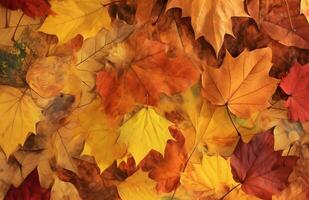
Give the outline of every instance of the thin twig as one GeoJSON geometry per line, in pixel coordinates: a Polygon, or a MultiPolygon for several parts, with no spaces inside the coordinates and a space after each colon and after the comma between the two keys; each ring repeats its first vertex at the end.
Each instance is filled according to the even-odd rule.
{"type": "Polygon", "coordinates": [[[15,42],[15,36],[18,28],[21,21],[24,16],[24,13],[23,13],[20,18],[14,31],[13,35],[11,39],[11,41],[15,42]]]}

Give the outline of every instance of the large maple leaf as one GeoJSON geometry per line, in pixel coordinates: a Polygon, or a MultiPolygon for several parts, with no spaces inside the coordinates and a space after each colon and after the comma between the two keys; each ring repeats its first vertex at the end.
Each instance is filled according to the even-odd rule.
{"type": "Polygon", "coordinates": [[[274,151],[274,137],[272,133],[272,129],[265,132],[257,135],[253,138],[251,142],[247,144],[240,142],[237,147],[231,158],[231,163],[233,176],[236,181],[242,184],[241,187],[246,193],[256,196],[263,199],[271,199],[272,195],[278,193],[286,187],[288,183],[288,178],[298,158],[293,156],[281,157],[281,151],[274,151]]]}
{"type": "Polygon", "coordinates": [[[167,50],[167,46],[157,41],[149,40],[144,33],[138,32],[132,36],[127,42],[117,45],[111,52],[108,59],[111,66],[98,73],[96,81],[97,90],[101,96],[103,105],[107,114],[115,117],[122,115],[131,110],[135,102],[150,105],[155,105],[158,101],[163,93],[170,95],[180,92],[189,87],[196,82],[199,77],[199,72],[195,65],[191,62],[189,58],[184,55],[178,55],[174,57],[169,57],[167,50]]]}
{"type": "Polygon", "coordinates": [[[196,38],[203,36],[208,40],[215,50],[217,55],[223,43],[225,34],[233,35],[232,28],[232,24],[231,17],[236,16],[243,17],[248,16],[244,10],[244,0],[194,0],[190,1],[184,0],[171,0],[168,2],[167,9],[178,7],[182,9],[184,17],[191,17],[191,22],[193,27],[195,31],[196,38]]]}
{"type": "Polygon", "coordinates": [[[287,46],[295,46],[301,48],[309,49],[309,28],[308,23],[304,15],[300,15],[299,10],[300,0],[271,1],[260,0],[248,0],[247,5],[249,14],[253,17],[263,32],[267,33],[271,38],[287,46]]]}
{"type": "Polygon", "coordinates": [[[290,70],[289,74],[281,80],[280,86],[289,96],[287,100],[285,105],[289,110],[289,118],[294,121],[308,121],[309,119],[309,79],[308,80],[309,74],[309,64],[307,64],[303,66],[297,63],[295,63],[290,70]]]}
{"type": "Polygon", "coordinates": [[[236,58],[234,58],[228,53],[225,58],[222,65],[219,69],[209,66],[207,66],[202,76],[203,96],[212,103],[216,105],[227,105],[230,111],[239,117],[245,118],[248,117],[255,112],[263,110],[269,105],[268,100],[276,89],[278,81],[268,75],[271,65],[271,51],[268,47],[250,52],[246,50],[236,58]]]}

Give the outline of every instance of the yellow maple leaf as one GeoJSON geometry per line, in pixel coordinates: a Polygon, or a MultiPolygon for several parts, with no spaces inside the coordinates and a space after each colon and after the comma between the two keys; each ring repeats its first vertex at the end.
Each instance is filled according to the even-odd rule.
{"type": "Polygon", "coordinates": [[[257,200],[258,198],[253,197],[246,194],[240,190],[240,185],[234,179],[231,171],[230,160],[217,155],[213,156],[209,156],[204,153],[201,163],[193,164],[193,168],[187,170],[182,174],[181,178],[181,182],[184,187],[189,191],[193,192],[191,195],[197,199],[226,199],[232,200],[236,199],[247,200],[257,200]]]}
{"type": "Polygon", "coordinates": [[[126,144],[128,148],[128,152],[132,154],[137,164],[153,149],[163,154],[166,144],[167,140],[173,139],[170,133],[168,127],[173,124],[167,120],[156,113],[154,109],[150,107],[147,107],[142,109],[120,127],[120,135],[118,139],[118,143],[122,143],[126,144]]]}
{"type": "Polygon", "coordinates": [[[191,17],[191,22],[195,32],[195,37],[205,36],[206,40],[209,41],[215,50],[217,55],[223,43],[225,34],[233,35],[232,28],[232,24],[231,17],[235,16],[244,17],[248,16],[245,11],[244,6],[244,0],[194,0],[190,1],[184,0],[170,0],[167,6],[167,9],[173,8],[177,7],[182,9],[182,13],[183,17],[191,17]]]}
{"type": "Polygon", "coordinates": [[[204,101],[200,96],[197,91],[192,90],[188,90],[183,94],[184,100],[182,107],[184,111],[188,116],[195,130],[195,139],[194,146],[205,145],[209,154],[218,154],[222,155],[227,156],[231,155],[235,148],[240,137],[238,136],[237,131],[234,126],[228,114],[228,110],[224,107],[218,107],[213,105],[208,102],[204,101]]]}
{"type": "Polygon", "coordinates": [[[111,1],[105,0],[101,1],[85,0],[81,1],[75,0],[66,0],[62,1],[56,0],[50,1],[51,9],[57,14],[48,16],[39,30],[45,33],[57,35],[60,43],[70,40],[78,34],[80,34],[86,39],[92,37],[96,35],[100,29],[105,28],[109,28],[111,19],[110,19],[107,8],[109,8],[105,5],[111,1]]]}
{"type": "Polygon", "coordinates": [[[139,170],[129,177],[123,182],[118,185],[117,187],[119,195],[120,196],[122,200],[156,200],[160,199],[160,198],[157,193],[155,188],[156,186],[156,182],[149,178],[147,173],[140,170],[139,170]]]}
{"type": "Polygon", "coordinates": [[[41,116],[41,112],[32,99],[27,93],[27,89],[19,89],[8,86],[0,86],[0,122],[1,120],[0,129],[0,145],[3,150],[7,156],[11,155],[17,148],[19,144],[23,144],[30,131],[31,132],[35,132],[36,123],[40,120],[41,116]]]}
{"type": "Polygon", "coordinates": [[[232,188],[238,184],[233,178],[232,174],[229,160],[226,160],[220,156],[210,156],[204,155],[202,160],[200,164],[193,164],[193,171],[187,171],[182,174],[181,179],[181,183],[186,186],[196,191],[207,191],[207,195],[211,196],[214,195],[219,198],[222,196],[232,188]]]}
{"type": "Polygon", "coordinates": [[[213,104],[216,105],[227,105],[228,109],[234,114],[239,117],[244,118],[250,117],[254,113],[262,110],[269,106],[268,100],[274,92],[277,87],[278,80],[271,77],[268,74],[271,67],[271,59],[272,55],[270,47],[256,50],[250,52],[247,50],[234,59],[228,52],[225,58],[222,65],[219,69],[209,66],[207,66],[202,76],[203,96],[213,104]]]}

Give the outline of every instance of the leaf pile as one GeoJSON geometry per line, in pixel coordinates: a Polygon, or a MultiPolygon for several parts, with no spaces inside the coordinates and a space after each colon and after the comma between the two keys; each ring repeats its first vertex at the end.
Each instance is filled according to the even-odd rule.
{"type": "Polygon", "coordinates": [[[11,200],[23,199],[30,200],[160,200],[230,200],[239,199],[256,200],[260,199],[271,200],[309,200],[309,28],[308,24],[309,8],[308,0],[140,0],[0,0],[0,199],[11,200]]]}

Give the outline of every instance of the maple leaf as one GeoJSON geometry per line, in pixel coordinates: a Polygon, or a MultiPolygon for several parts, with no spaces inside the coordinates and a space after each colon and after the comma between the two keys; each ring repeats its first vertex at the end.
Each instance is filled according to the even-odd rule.
{"type": "Polygon", "coordinates": [[[42,17],[53,13],[50,8],[48,1],[44,0],[0,0],[0,4],[4,5],[3,6],[13,10],[20,9],[27,15],[33,18],[38,17],[42,17]]]}
{"type": "Polygon", "coordinates": [[[307,49],[309,48],[309,30],[308,23],[305,16],[299,14],[300,0],[273,1],[267,2],[262,1],[258,0],[248,0],[247,5],[249,14],[253,17],[263,32],[267,33],[270,37],[284,45],[289,46],[294,46],[307,49]]]}
{"type": "Polygon", "coordinates": [[[21,185],[18,187],[11,186],[4,199],[5,200],[13,200],[17,199],[32,200],[49,200],[50,198],[50,189],[46,189],[41,187],[39,182],[39,178],[37,170],[35,168],[35,170],[31,172],[21,185]]]}
{"type": "Polygon", "coordinates": [[[231,158],[231,164],[233,176],[236,181],[242,184],[241,186],[242,190],[249,194],[256,196],[263,199],[271,199],[271,196],[278,193],[286,187],[288,182],[287,180],[298,158],[293,156],[281,157],[281,151],[276,152],[273,150],[274,146],[274,137],[271,130],[262,133],[258,134],[247,144],[240,142],[237,147],[231,158]]]}
{"type": "Polygon", "coordinates": [[[155,105],[158,101],[162,93],[170,95],[180,92],[191,86],[198,78],[199,72],[189,58],[183,55],[178,55],[174,57],[168,57],[167,50],[167,46],[157,41],[149,40],[144,33],[138,32],[131,36],[126,43],[121,43],[112,49],[108,59],[112,66],[103,70],[97,74],[96,84],[98,93],[101,95],[103,105],[107,114],[115,118],[120,116],[131,110],[135,102],[150,105],[155,105]]]}
{"type": "Polygon", "coordinates": [[[45,20],[39,30],[45,33],[57,35],[60,43],[65,42],[74,37],[78,34],[80,34],[86,39],[92,37],[96,35],[101,28],[110,28],[110,18],[105,3],[109,3],[111,1],[105,0],[103,2],[97,1],[87,0],[83,1],[71,0],[64,1],[50,1],[52,9],[55,13],[54,15],[49,15],[45,20]]]}
{"type": "Polygon", "coordinates": [[[68,115],[75,97],[64,95],[61,97],[55,98],[51,104],[43,111],[44,115],[44,119],[37,123],[36,135],[33,134],[29,136],[21,149],[13,154],[21,168],[21,174],[25,176],[30,173],[33,169],[37,168],[39,175],[40,182],[43,187],[48,188],[52,185],[54,178],[54,172],[53,168],[57,166],[66,168],[72,171],[76,171],[76,167],[72,161],[72,157],[79,155],[81,151],[83,140],[79,137],[78,133],[71,132],[64,129],[68,127],[62,127],[62,120],[68,115]]]}
{"type": "Polygon", "coordinates": [[[199,0],[188,1],[182,0],[170,0],[167,5],[167,9],[174,8],[181,8],[183,13],[182,16],[185,17],[191,17],[191,22],[194,29],[196,38],[203,36],[210,42],[214,49],[217,55],[223,43],[225,34],[233,35],[232,28],[232,24],[231,17],[235,16],[244,17],[248,16],[244,10],[244,0],[207,0],[209,1],[199,0]]]}
{"type": "Polygon", "coordinates": [[[193,164],[193,168],[192,171],[188,170],[183,173],[181,177],[181,183],[196,192],[200,191],[200,192],[204,191],[206,194],[202,195],[206,198],[207,197],[219,198],[223,196],[223,195],[238,184],[234,181],[233,176],[231,172],[230,161],[223,158],[217,155],[215,156],[210,156],[204,155],[200,164],[193,164]]]}
{"type": "Polygon", "coordinates": [[[137,164],[148,154],[151,149],[156,150],[163,155],[167,140],[173,139],[169,132],[168,127],[173,124],[167,120],[156,113],[154,109],[150,107],[147,107],[142,109],[122,125],[119,130],[120,131],[120,135],[116,143],[122,144],[120,143],[126,144],[128,148],[128,152],[132,154],[133,157],[137,164]]]}
{"type": "Polygon", "coordinates": [[[109,125],[103,112],[101,108],[100,99],[96,98],[89,104],[74,110],[72,114],[65,120],[67,125],[63,128],[67,133],[72,132],[85,138],[85,143],[82,155],[90,155],[94,157],[101,171],[103,171],[113,163],[117,159],[124,155],[126,150],[123,145],[116,144],[117,138],[119,137],[119,133],[115,129],[109,125]],[[102,149],[103,146],[105,149],[102,149]],[[108,149],[108,151],[104,150],[108,149]]]}
{"type": "Polygon", "coordinates": [[[290,70],[289,74],[285,77],[284,77],[280,83],[280,87],[289,95],[288,100],[287,100],[285,105],[289,110],[289,118],[294,121],[308,121],[309,119],[309,106],[308,101],[309,91],[308,84],[309,84],[307,76],[309,75],[309,63],[303,66],[299,65],[301,64],[295,63],[290,70]]]}
{"type": "Polygon", "coordinates": [[[164,153],[164,158],[160,161],[154,161],[155,165],[153,169],[150,171],[149,176],[153,179],[158,182],[157,189],[160,192],[170,192],[174,189],[179,185],[180,175],[183,169],[187,159],[187,155],[186,151],[184,147],[185,143],[185,139],[181,132],[178,129],[170,128],[170,131],[172,135],[177,141],[169,140],[166,146],[164,153]]]}
{"type": "Polygon", "coordinates": [[[35,128],[36,124],[41,118],[41,110],[36,106],[31,97],[27,94],[28,90],[26,89],[19,89],[8,86],[0,86],[0,110],[1,114],[0,119],[2,122],[0,126],[0,145],[3,150],[7,156],[11,155],[18,147],[18,145],[23,144],[30,131],[31,132],[35,132],[35,128]]]}
{"type": "Polygon", "coordinates": [[[269,77],[268,73],[271,66],[271,51],[268,47],[250,52],[246,50],[236,58],[233,58],[228,52],[224,60],[221,68],[217,69],[210,66],[207,66],[202,76],[203,96],[212,103],[216,105],[226,105],[230,111],[239,117],[245,118],[248,117],[255,112],[263,110],[269,105],[268,100],[275,90],[277,86],[277,80],[273,78],[269,77]]]}
{"type": "Polygon", "coordinates": [[[147,173],[143,172],[140,170],[136,172],[132,175],[133,176],[128,177],[124,182],[120,183],[117,187],[119,195],[120,196],[122,200],[133,200],[131,199],[142,200],[146,199],[149,200],[157,200],[159,197],[157,193],[156,194],[155,185],[156,185],[155,181],[154,181],[148,177],[147,173]]]}

